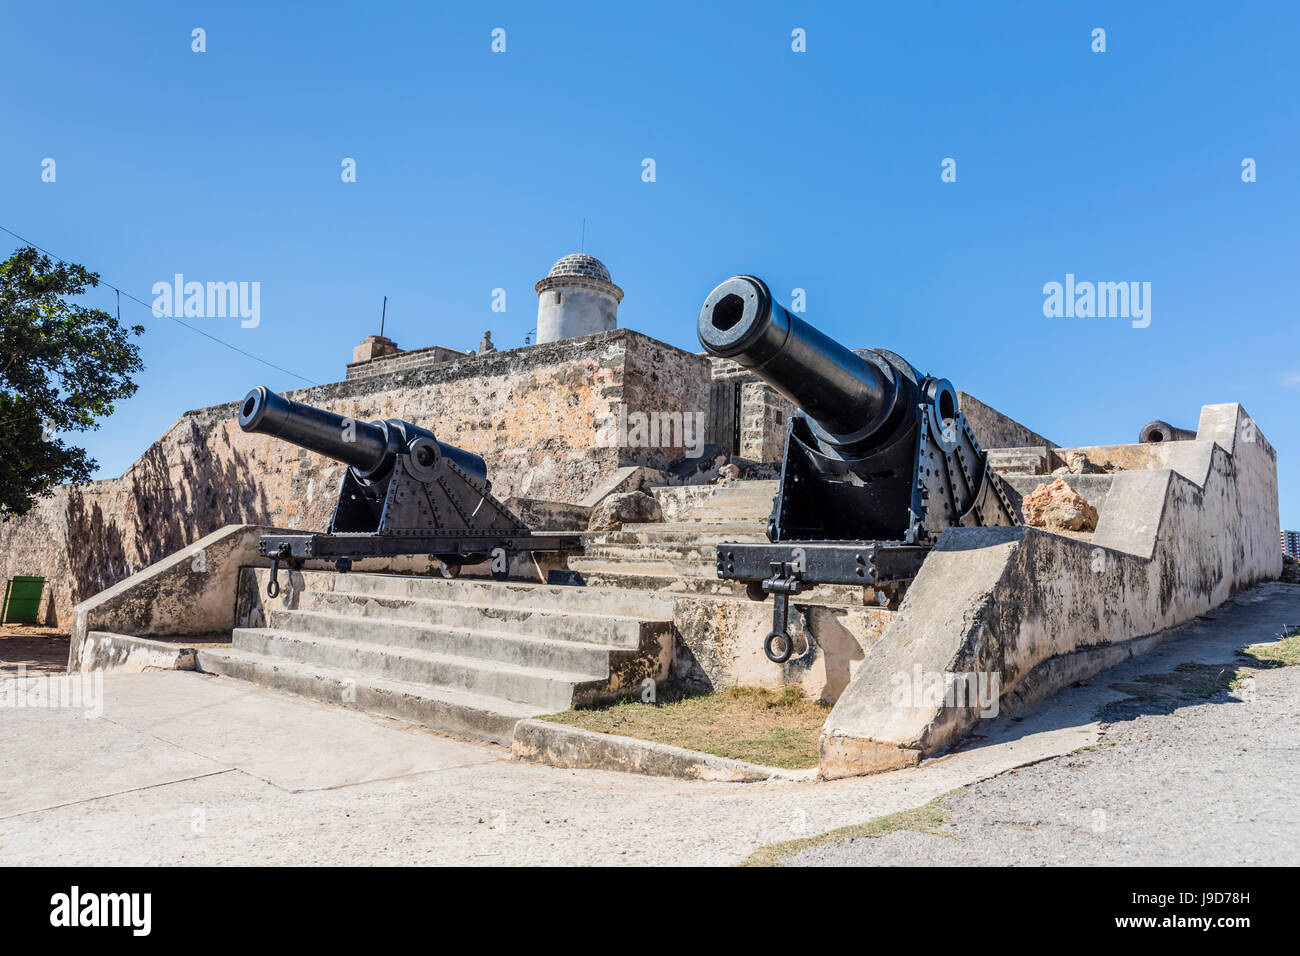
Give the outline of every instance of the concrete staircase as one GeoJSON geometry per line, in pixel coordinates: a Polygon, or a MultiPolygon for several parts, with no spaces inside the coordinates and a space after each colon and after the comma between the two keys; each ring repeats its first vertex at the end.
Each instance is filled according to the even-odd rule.
{"type": "Polygon", "coordinates": [[[621,530],[589,535],[583,556],[569,560],[569,567],[581,573],[587,585],[722,595],[743,595],[744,587],[734,582],[720,581],[716,575],[716,545],[721,541],[766,541],[765,527],[778,486],[777,481],[740,481],[727,485],[678,486],[650,489],[664,510],[665,523],[628,523],[621,530]]]}
{"type": "MultiPolygon", "coordinates": [[[[717,578],[716,548],[721,541],[766,542],[766,526],[779,483],[774,480],[745,480],[723,485],[659,487],[650,489],[664,509],[665,523],[626,523],[621,530],[589,535],[584,555],[569,560],[569,567],[581,573],[587,585],[726,597],[744,597],[745,584],[717,578]]],[[[836,604],[863,604],[863,588],[832,585],[824,585],[805,591],[800,601],[836,604]]]]}
{"type": "Polygon", "coordinates": [[[1063,464],[1053,450],[1046,446],[1027,446],[1022,447],[986,449],[989,461],[995,472],[1002,476],[1021,475],[1047,475],[1054,469],[1063,464]]]}
{"type": "MultiPolygon", "coordinates": [[[[199,670],[464,735],[508,743],[518,720],[640,690],[643,679],[665,680],[674,666],[681,677],[728,653],[738,637],[756,642],[768,629],[772,604],[747,601],[742,584],[717,579],[715,547],[721,541],[762,541],[777,482],[753,480],[718,485],[653,488],[668,521],[627,525],[618,531],[588,535],[586,553],[568,563],[583,576],[586,587],[556,586],[465,577],[454,579],[354,572],[308,571],[291,575],[292,588],[275,600],[265,597],[267,569],[242,570],[238,619],[231,646],[200,649],[199,670]]],[[[863,588],[818,587],[799,597],[799,604],[829,605],[832,633],[877,634],[891,613],[865,604],[863,588]]]]}
{"type": "Polygon", "coordinates": [[[241,596],[245,616],[261,626],[235,628],[230,648],[202,649],[198,656],[199,669],[330,702],[471,736],[507,742],[518,719],[567,709],[573,705],[636,691],[644,678],[665,679],[671,659],[673,601],[656,595],[625,591],[466,579],[455,580],[382,574],[307,572],[295,576],[289,600],[265,598],[266,570],[245,568],[241,596]]]}

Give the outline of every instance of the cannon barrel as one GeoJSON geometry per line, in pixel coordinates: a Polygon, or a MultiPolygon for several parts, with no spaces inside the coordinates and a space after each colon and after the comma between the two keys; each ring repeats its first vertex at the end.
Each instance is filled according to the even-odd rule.
{"type": "Polygon", "coordinates": [[[1142,427],[1139,437],[1139,443],[1157,443],[1169,441],[1178,441],[1195,440],[1197,436],[1195,431],[1179,428],[1161,420],[1155,420],[1142,427]]]}
{"type": "Polygon", "coordinates": [[[894,372],[886,360],[871,361],[839,344],[775,302],[766,284],[754,276],[736,276],[718,285],[707,297],[698,317],[698,338],[711,355],[732,359],[757,375],[804,412],[818,428],[819,438],[840,449],[849,449],[870,440],[893,416],[899,402],[911,398],[907,388],[912,384],[894,372]]]}
{"type": "Polygon", "coordinates": [[[428,430],[398,419],[370,422],[363,422],[284,398],[262,385],[252,389],[240,404],[238,421],[242,431],[270,435],[349,465],[357,477],[365,480],[384,478],[396,454],[405,452],[419,437],[428,440],[419,447],[425,465],[435,460],[429,443],[433,443],[438,455],[445,456],[478,480],[487,482],[486,464],[480,456],[440,441],[428,430]]]}

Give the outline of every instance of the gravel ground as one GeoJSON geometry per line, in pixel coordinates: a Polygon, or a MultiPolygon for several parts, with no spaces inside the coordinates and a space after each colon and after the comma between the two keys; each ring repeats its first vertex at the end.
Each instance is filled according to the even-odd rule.
{"type": "MultiPolygon", "coordinates": [[[[1097,746],[1000,775],[960,790],[939,802],[952,820],[935,835],[899,830],[882,837],[846,840],[802,852],[784,861],[786,865],[1243,865],[1300,864],[1300,667],[1258,670],[1251,681],[1206,699],[1127,698],[1102,709],[1102,734],[1097,746]]],[[[1131,692],[1135,683],[1117,685],[1131,692]]]]}
{"type": "Polygon", "coordinates": [[[799,863],[1297,863],[1299,763],[1300,668],[1262,670],[1240,700],[1174,701],[1158,695],[1206,685],[1206,671],[1177,671],[1189,659],[1235,669],[1234,649],[1275,636],[1282,622],[1300,623],[1300,585],[1265,584],[1176,634],[1155,650],[1020,713],[992,720],[964,749],[909,770],[824,783],[711,784],[599,771],[572,771],[506,760],[503,749],[477,745],[237,682],[180,672],[108,675],[97,695],[104,712],[92,720],[73,709],[0,708],[0,865],[349,864],[735,864],[766,845],[804,839],[945,799],[953,820],[944,837],[901,833],[809,851],[799,863]],[[1149,674],[1176,674],[1174,682],[1142,681],[1149,674]],[[1124,702],[1136,692],[1155,699],[1124,702]]]}

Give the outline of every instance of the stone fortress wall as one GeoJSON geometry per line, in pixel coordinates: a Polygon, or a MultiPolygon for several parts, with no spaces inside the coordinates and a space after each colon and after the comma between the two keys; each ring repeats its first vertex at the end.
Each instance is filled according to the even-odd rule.
{"type": "MultiPolygon", "coordinates": [[[[757,462],[779,462],[792,405],[737,366],[681,350],[634,331],[620,329],[553,343],[468,356],[438,347],[388,354],[348,365],[346,381],[286,392],[287,397],[363,420],[397,417],[431,428],[441,439],[486,457],[495,494],[574,503],[585,500],[619,469],[639,465],[660,470],[690,462],[680,429],[661,429],[660,447],[630,447],[619,436],[620,413],[703,416],[706,440],[731,457],[757,462]]],[[[236,402],[185,412],[121,477],[56,489],[26,516],[0,524],[0,577],[37,573],[47,579],[43,621],[64,626],[75,604],[227,524],[251,524],[322,531],[330,520],[342,467],[332,460],[266,436],[244,434],[235,423],[236,402]]],[[[964,394],[960,400],[981,442],[998,446],[1042,445],[1050,442],[964,394]]],[[[708,480],[707,468],[689,480],[708,480]]]]}
{"type": "MultiPolygon", "coordinates": [[[[488,462],[495,495],[577,502],[618,468],[635,464],[659,469],[682,459],[687,449],[680,443],[648,448],[620,447],[616,428],[620,409],[703,415],[708,407],[709,361],[625,329],[555,343],[436,362],[403,362],[412,352],[374,361],[396,366],[390,373],[354,376],[345,381],[286,392],[286,397],[362,420],[402,418],[432,429],[441,439],[482,455],[488,462]]],[[[243,523],[322,531],[330,519],[343,467],[335,461],[267,436],[242,433],[236,422],[237,401],[184,413],[121,477],[56,489],[27,515],[0,524],[0,577],[37,573],[47,580],[43,621],[66,625],[73,605],[225,525],[243,523]]]]}
{"type": "MultiPolygon", "coordinates": [[[[284,393],[292,399],[361,420],[400,418],[433,430],[440,439],[484,456],[497,498],[525,498],[520,515],[536,523],[555,511],[546,502],[584,503],[618,488],[623,472],[645,467],[638,481],[672,468],[672,483],[709,480],[710,470],[729,458],[765,463],[780,461],[792,405],[737,364],[685,351],[617,326],[617,309],[623,295],[602,262],[587,254],[562,256],[535,287],[539,297],[538,345],[498,352],[486,336],[478,355],[437,345],[405,351],[385,336],[367,336],[355,350],[344,381],[284,393]],[[588,294],[600,297],[600,315],[593,319],[588,294]]],[[[74,605],[226,525],[244,524],[324,531],[330,520],[343,467],[332,460],[266,436],[245,434],[236,426],[236,402],[186,412],[119,478],[59,487],[24,516],[0,524],[0,578],[34,574],[46,577],[42,621],[65,626],[74,605]]],[[[985,447],[1051,446],[1050,442],[966,395],[961,398],[968,418],[985,447]]]]}

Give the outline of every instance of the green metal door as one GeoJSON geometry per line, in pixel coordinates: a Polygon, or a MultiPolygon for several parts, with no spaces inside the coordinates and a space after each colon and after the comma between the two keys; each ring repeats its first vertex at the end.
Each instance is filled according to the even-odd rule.
{"type": "Polygon", "coordinates": [[[16,623],[37,624],[43,588],[44,578],[39,576],[15,576],[6,585],[3,604],[0,608],[0,623],[16,623]]]}

